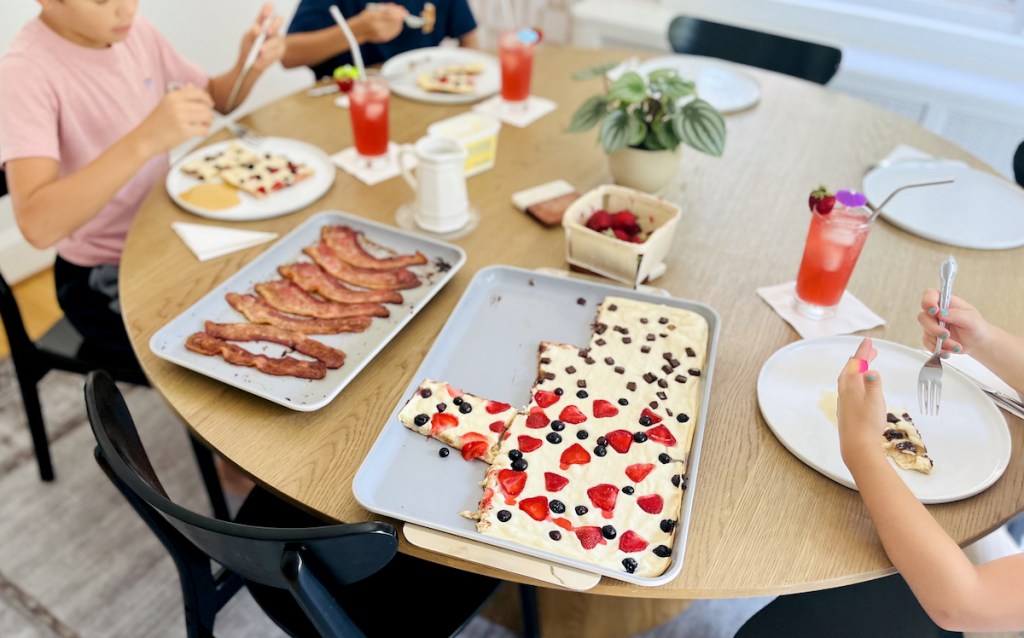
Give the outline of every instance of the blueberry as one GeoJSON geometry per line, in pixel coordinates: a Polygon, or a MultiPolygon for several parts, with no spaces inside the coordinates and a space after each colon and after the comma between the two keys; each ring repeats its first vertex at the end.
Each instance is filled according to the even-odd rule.
{"type": "Polygon", "coordinates": [[[678,488],[681,485],[682,481],[682,476],[677,474],[672,476],[671,480],[674,486],[678,488]]]}
{"type": "Polygon", "coordinates": [[[688,422],[690,417],[683,413],[679,413],[676,418],[678,422],[683,423],[684,423],[688,422]]]}
{"type": "Polygon", "coordinates": [[[648,437],[644,432],[640,431],[634,433],[633,438],[634,442],[638,443],[642,443],[646,441],[648,437]]]}
{"type": "Polygon", "coordinates": [[[472,405],[467,402],[462,402],[459,406],[459,411],[463,414],[469,414],[472,410],[472,405]]]}
{"type": "Polygon", "coordinates": [[[589,396],[587,392],[584,390],[579,390],[576,394],[577,398],[581,399],[585,399],[589,396]]]}
{"type": "Polygon", "coordinates": [[[549,507],[552,512],[557,514],[561,514],[565,512],[566,508],[565,504],[558,500],[553,500],[549,502],[549,507]]]}
{"type": "Polygon", "coordinates": [[[561,421],[556,419],[551,421],[550,425],[551,429],[557,432],[564,430],[565,426],[565,423],[561,421]]]}
{"type": "Polygon", "coordinates": [[[649,416],[645,415],[644,415],[640,417],[639,422],[642,426],[650,426],[652,422],[652,420],[649,416]]]}
{"type": "Polygon", "coordinates": [[[621,491],[625,494],[628,495],[632,495],[635,491],[633,487],[628,485],[623,487],[621,491]]]}
{"type": "Polygon", "coordinates": [[[619,405],[623,406],[627,406],[629,402],[626,398],[619,398],[618,401],[619,405]]]}
{"type": "Polygon", "coordinates": [[[584,430],[579,430],[576,434],[577,438],[580,440],[586,440],[589,436],[589,435],[588,431],[584,430]]]}
{"type": "Polygon", "coordinates": [[[676,526],[677,522],[672,519],[663,519],[660,523],[660,528],[663,532],[667,533],[671,533],[676,526]]]}
{"type": "Polygon", "coordinates": [[[617,532],[613,525],[606,525],[601,528],[602,535],[607,539],[612,540],[617,536],[617,532]]]}
{"type": "Polygon", "coordinates": [[[528,466],[527,461],[521,458],[513,461],[511,465],[512,469],[516,471],[520,471],[521,472],[526,470],[528,466]]]}
{"type": "Polygon", "coordinates": [[[549,536],[552,540],[557,541],[561,540],[561,535],[560,531],[556,530],[553,530],[549,532],[549,536]]]}
{"type": "Polygon", "coordinates": [[[559,387],[554,390],[554,393],[559,396],[562,396],[564,392],[562,388],[559,387]]]}
{"type": "Polygon", "coordinates": [[[558,444],[562,442],[562,437],[556,432],[552,432],[547,434],[546,439],[549,442],[553,444],[558,444]]]}
{"type": "Polygon", "coordinates": [[[448,456],[449,456],[450,452],[449,448],[445,447],[443,447],[439,449],[438,453],[440,457],[444,458],[448,456]]]}
{"type": "Polygon", "coordinates": [[[671,457],[666,453],[663,453],[659,454],[658,459],[662,464],[667,464],[671,461],[671,457]]]}
{"type": "Polygon", "coordinates": [[[654,555],[664,558],[669,557],[672,553],[670,548],[664,545],[658,545],[653,551],[654,555]]]}
{"type": "Polygon", "coordinates": [[[597,439],[597,444],[601,446],[607,446],[609,442],[608,442],[607,438],[606,438],[602,436],[597,439]]]}
{"type": "Polygon", "coordinates": [[[463,401],[462,397],[455,397],[452,401],[456,406],[460,406],[463,402],[463,401]]]}
{"type": "Polygon", "coordinates": [[[599,445],[594,448],[594,454],[599,457],[604,457],[607,453],[607,447],[599,445]]]}
{"type": "Polygon", "coordinates": [[[497,513],[497,517],[500,522],[507,522],[511,519],[512,515],[508,510],[501,510],[497,513]]]}
{"type": "Polygon", "coordinates": [[[422,426],[429,422],[430,418],[427,414],[420,414],[415,416],[414,421],[415,425],[422,426]]]}
{"type": "Polygon", "coordinates": [[[630,557],[623,560],[622,563],[625,569],[629,573],[634,573],[638,565],[637,561],[630,557]]]}
{"type": "Polygon", "coordinates": [[[582,505],[579,505],[575,507],[575,513],[580,516],[584,515],[589,511],[587,507],[582,505]]]}
{"type": "Polygon", "coordinates": [[[436,411],[440,413],[445,411],[447,407],[447,404],[442,402],[443,403],[438,403],[436,406],[436,411]]]}

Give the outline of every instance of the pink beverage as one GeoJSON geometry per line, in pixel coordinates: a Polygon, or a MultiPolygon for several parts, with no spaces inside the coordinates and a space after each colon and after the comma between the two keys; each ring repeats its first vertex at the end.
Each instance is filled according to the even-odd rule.
{"type": "Polygon", "coordinates": [[[389,87],[383,78],[371,76],[364,79],[359,79],[355,81],[349,93],[351,121],[355,146],[359,155],[365,157],[378,157],[387,154],[389,138],[389,87]]]}
{"type": "Polygon", "coordinates": [[[837,201],[831,212],[824,214],[812,210],[812,218],[796,283],[797,309],[800,314],[817,319],[833,316],[846,287],[868,235],[873,221],[869,210],[863,207],[847,207],[837,201]]]}
{"type": "Polygon", "coordinates": [[[509,31],[501,34],[499,38],[499,56],[501,68],[501,94],[503,99],[508,102],[522,102],[529,98],[535,42],[526,42],[517,35],[518,31],[509,31]]]}

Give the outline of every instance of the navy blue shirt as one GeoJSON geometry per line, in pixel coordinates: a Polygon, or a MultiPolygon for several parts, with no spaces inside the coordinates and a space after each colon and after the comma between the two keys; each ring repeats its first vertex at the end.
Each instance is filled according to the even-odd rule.
{"type": "MultiPolygon", "coordinates": [[[[407,27],[394,39],[385,43],[363,43],[360,47],[364,64],[368,66],[382,62],[400,53],[419,48],[437,46],[446,37],[458,38],[474,30],[477,25],[466,0],[431,0],[436,8],[436,20],[434,30],[429,34],[407,27]]],[[[336,24],[328,10],[331,5],[337,5],[346,21],[365,10],[366,0],[301,0],[288,28],[288,33],[310,32],[332,27],[336,24]]],[[[332,75],[336,67],[353,63],[350,53],[346,52],[330,60],[310,66],[318,78],[332,75]]],[[[392,0],[408,9],[411,15],[420,15],[427,0],[392,0]]]]}

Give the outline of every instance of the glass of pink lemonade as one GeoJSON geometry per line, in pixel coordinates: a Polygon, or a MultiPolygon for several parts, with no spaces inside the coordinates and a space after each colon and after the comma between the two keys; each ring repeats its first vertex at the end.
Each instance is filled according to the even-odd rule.
{"type": "Polygon", "coordinates": [[[539,40],[539,35],[534,29],[521,29],[503,32],[499,37],[499,57],[501,69],[501,94],[504,101],[507,105],[514,105],[520,108],[525,108],[527,100],[530,94],[530,89],[534,51],[539,40]]]}
{"type": "Polygon", "coordinates": [[[814,319],[824,319],[834,316],[837,308],[873,223],[874,217],[863,195],[849,191],[839,191],[833,196],[822,187],[811,195],[810,201],[812,217],[796,282],[796,309],[799,314],[814,319]]]}
{"type": "Polygon", "coordinates": [[[389,141],[389,103],[390,91],[386,81],[382,76],[369,74],[364,78],[358,78],[353,84],[348,94],[350,106],[351,121],[355,147],[359,156],[370,165],[377,160],[386,160],[389,141]]]}

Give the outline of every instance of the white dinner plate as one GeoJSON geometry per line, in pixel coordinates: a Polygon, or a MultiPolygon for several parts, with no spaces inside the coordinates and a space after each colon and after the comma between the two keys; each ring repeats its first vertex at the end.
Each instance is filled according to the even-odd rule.
{"type": "Polygon", "coordinates": [[[1007,249],[1024,245],[1024,189],[998,176],[972,168],[962,163],[924,160],[901,162],[877,167],[866,174],[863,181],[863,191],[869,201],[876,205],[882,203],[896,188],[913,183],[953,178],[954,183],[906,190],[898,193],[879,215],[901,229],[933,241],[954,246],[976,249],[1007,249]]]}
{"type": "MultiPolygon", "coordinates": [[[[917,409],[916,387],[919,370],[928,357],[927,353],[891,342],[874,339],[878,354],[871,367],[881,373],[887,407],[909,411],[935,464],[932,472],[927,475],[893,466],[919,500],[926,504],[950,502],[970,497],[988,488],[1004,473],[1010,457],[1011,441],[1006,421],[999,409],[964,374],[944,365],[940,413],[936,416],[923,416],[917,409]]],[[[856,486],[840,455],[838,429],[821,404],[829,404],[828,395],[834,396],[838,374],[863,338],[858,336],[835,336],[795,342],[778,350],[764,364],[758,377],[757,396],[763,417],[780,442],[799,459],[822,474],[851,489],[856,486]]]]}
{"type": "Polygon", "coordinates": [[[642,62],[638,68],[638,72],[645,76],[652,71],[659,69],[674,69],[683,79],[695,81],[698,96],[709,103],[723,114],[735,112],[749,108],[758,102],[760,95],[760,86],[754,78],[712,58],[687,55],[671,55],[653,58],[642,62]]]}
{"type": "Polygon", "coordinates": [[[405,52],[392,57],[382,65],[381,72],[388,82],[392,92],[411,100],[436,104],[467,104],[492,96],[500,90],[500,65],[496,57],[476,50],[448,46],[444,47],[426,47],[405,52]],[[473,93],[459,94],[451,94],[426,91],[419,87],[417,80],[420,75],[439,67],[464,64],[483,63],[484,71],[476,77],[476,89],[473,93]]]}
{"type": "Polygon", "coordinates": [[[183,172],[180,167],[194,158],[218,152],[238,140],[229,140],[208,145],[195,150],[177,162],[169,171],[165,181],[167,192],[175,203],[185,210],[205,218],[221,221],[250,221],[268,219],[297,211],[315,202],[331,188],[335,180],[336,170],[329,157],[319,148],[294,139],[267,136],[258,146],[242,143],[255,152],[272,152],[286,157],[292,161],[304,164],[313,168],[314,174],[290,187],[272,193],[263,198],[257,198],[239,190],[240,203],[232,208],[221,210],[210,210],[201,208],[181,199],[180,194],[201,183],[198,179],[183,172]]]}

